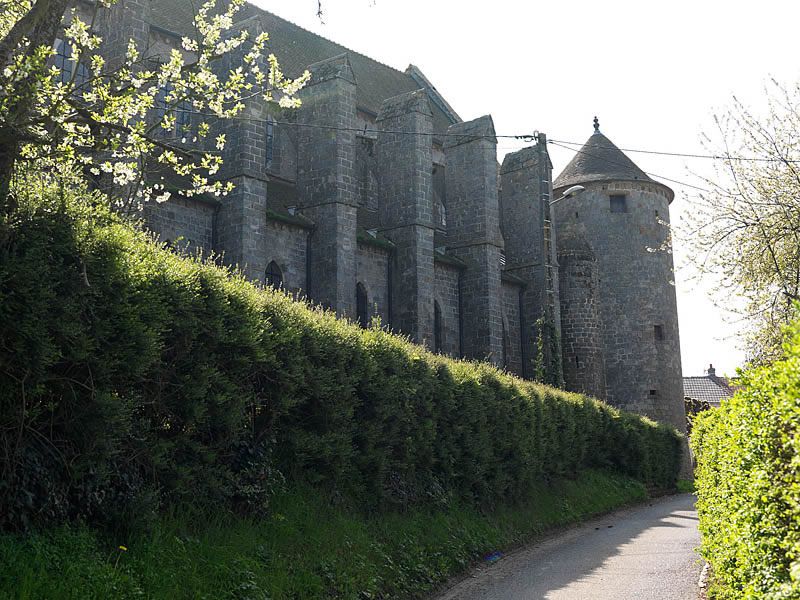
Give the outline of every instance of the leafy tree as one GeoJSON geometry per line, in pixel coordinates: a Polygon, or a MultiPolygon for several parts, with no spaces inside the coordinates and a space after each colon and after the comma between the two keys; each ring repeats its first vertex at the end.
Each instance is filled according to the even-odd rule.
{"type": "Polygon", "coordinates": [[[748,348],[751,361],[757,363],[769,362],[780,355],[783,328],[794,317],[793,303],[800,298],[800,83],[787,88],[773,80],[767,92],[768,104],[764,115],[755,114],[736,98],[727,112],[715,118],[717,134],[704,137],[708,149],[719,157],[715,176],[705,179],[710,191],[702,194],[693,209],[687,236],[700,270],[718,275],[720,299],[731,309],[740,312],[748,326],[748,348]]]}
{"type": "Polygon", "coordinates": [[[266,53],[268,34],[250,36],[246,30],[236,30],[233,19],[245,0],[206,0],[195,13],[193,36],[183,37],[181,50],[175,49],[166,57],[156,57],[131,41],[123,58],[115,64],[102,56],[102,38],[97,26],[99,12],[113,10],[116,0],[97,0],[90,22],[83,21],[67,0],[0,0],[0,206],[8,208],[7,198],[14,172],[23,164],[33,163],[37,170],[64,178],[106,177],[128,192],[124,200],[166,200],[170,196],[159,177],[154,181],[146,175],[153,169],[173,171],[188,195],[201,193],[226,194],[232,186],[213,180],[222,163],[221,153],[227,141],[214,125],[219,119],[237,118],[249,100],[258,99],[283,107],[296,107],[299,102],[296,95],[307,80],[308,73],[295,80],[285,78],[274,55],[266,53]],[[64,40],[71,52],[67,77],[53,63],[56,39],[64,40]],[[178,111],[192,115],[192,127],[171,138],[163,133],[181,128],[175,119],[178,111]],[[241,58],[238,65],[222,60],[236,52],[241,58]]]}

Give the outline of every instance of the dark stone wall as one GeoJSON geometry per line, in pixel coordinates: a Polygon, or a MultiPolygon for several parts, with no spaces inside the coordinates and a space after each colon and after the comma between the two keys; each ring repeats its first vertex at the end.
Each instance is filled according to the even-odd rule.
{"type": "Polygon", "coordinates": [[[568,390],[587,394],[602,400],[606,399],[605,365],[603,351],[602,325],[598,313],[597,303],[598,283],[596,260],[588,245],[562,235],[559,239],[560,289],[563,365],[565,384],[568,390]]]}
{"type": "Polygon", "coordinates": [[[496,157],[496,140],[492,118],[488,116],[450,126],[444,149],[447,163],[445,177],[447,200],[447,220],[448,252],[465,262],[467,267],[462,274],[462,350],[465,357],[476,359],[486,359],[499,366],[502,359],[502,322],[501,257],[503,242],[500,230],[498,196],[498,171],[496,157]]]}
{"type": "Polygon", "coordinates": [[[442,315],[442,353],[454,357],[461,357],[460,338],[459,292],[459,282],[460,272],[456,267],[440,262],[435,262],[435,279],[434,300],[439,304],[442,315]]]}
{"type": "MultiPolygon", "coordinates": [[[[528,377],[533,377],[539,355],[537,344],[540,335],[539,324],[548,318],[546,286],[545,233],[545,218],[552,210],[548,203],[551,198],[551,178],[552,168],[547,153],[538,144],[506,155],[500,170],[500,192],[501,226],[505,242],[506,272],[524,281],[526,285],[523,294],[524,329],[521,333],[525,363],[522,367],[522,373],[528,377]]],[[[560,327],[560,308],[558,287],[554,284],[553,289],[555,309],[550,317],[556,327],[560,327]]],[[[555,284],[558,284],[558,262],[551,253],[550,262],[555,284]]],[[[553,357],[549,354],[552,344],[547,339],[543,344],[547,364],[553,364],[553,357]]],[[[551,250],[555,253],[555,238],[551,250]]]]}
{"type": "MultiPolygon", "coordinates": [[[[266,266],[273,261],[280,267],[283,277],[283,288],[300,297],[306,296],[307,287],[307,254],[309,230],[273,220],[268,220],[266,227],[266,253],[264,261],[266,266]]],[[[265,273],[261,273],[261,284],[265,281],[265,273]]]]}
{"type": "Polygon", "coordinates": [[[109,68],[116,68],[124,62],[127,52],[129,41],[133,40],[138,51],[144,56],[148,47],[150,35],[149,15],[150,11],[150,0],[123,0],[113,5],[108,9],[100,10],[95,26],[102,38],[99,54],[104,57],[109,68]]]}
{"type": "Polygon", "coordinates": [[[186,199],[173,195],[167,202],[161,203],[151,202],[145,205],[144,210],[145,223],[148,229],[159,234],[160,241],[169,241],[171,244],[186,248],[190,251],[203,248],[207,251],[213,249],[213,236],[215,204],[192,199],[186,199]]]}
{"type": "Polygon", "coordinates": [[[388,278],[388,269],[390,257],[390,253],[383,249],[367,244],[359,243],[357,261],[357,281],[363,284],[367,292],[369,314],[371,318],[375,316],[379,317],[382,326],[390,325],[389,316],[389,306],[388,295],[389,291],[388,278]]]}
{"type": "Polygon", "coordinates": [[[596,301],[601,321],[608,401],[612,404],[673,425],[683,430],[685,426],[677,312],[671,253],[658,250],[668,234],[669,204],[667,188],[657,183],[638,182],[587,183],[585,192],[555,204],[557,221],[561,236],[572,236],[585,239],[597,259],[598,283],[596,301]],[[623,193],[626,197],[627,212],[611,212],[609,196],[623,193]],[[662,326],[663,339],[656,339],[655,325],[662,326]]]}
{"type": "Polygon", "coordinates": [[[432,151],[431,147],[432,117],[427,95],[423,90],[401,95],[384,101],[378,116],[379,132],[375,147],[375,158],[379,174],[380,196],[379,216],[382,234],[396,245],[392,271],[392,324],[394,329],[411,336],[414,341],[431,346],[433,337],[434,241],[432,198],[432,151]],[[408,135],[393,132],[417,132],[423,135],[408,135]]]}
{"type": "Polygon", "coordinates": [[[267,264],[267,185],[264,180],[243,176],[232,178],[235,187],[234,191],[222,199],[216,222],[216,252],[223,255],[224,261],[228,264],[240,267],[245,275],[250,279],[263,282],[264,275],[267,264]]]}
{"type": "Polygon", "coordinates": [[[356,88],[352,68],[345,54],[310,66],[312,81],[301,93],[302,106],[298,111],[297,149],[298,153],[297,186],[298,196],[303,215],[311,219],[315,225],[309,244],[309,296],[318,303],[336,310],[339,315],[355,317],[357,200],[357,180],[354,172],[355,156],[355,136],[353,132],[356,120],[356,88]],[[303,126],[304,124],[340,127],[341,131],[303,126]]]}
{"type": "Polygon", "coordinates": [[[505,334],[505,363],[504,368],[514,374],[521,375],[522,369],[521,327],[520,316],[520,296],[522,289],[518,284],[503,282],[502,286],[503,302],[503,319],[505,334]]]}

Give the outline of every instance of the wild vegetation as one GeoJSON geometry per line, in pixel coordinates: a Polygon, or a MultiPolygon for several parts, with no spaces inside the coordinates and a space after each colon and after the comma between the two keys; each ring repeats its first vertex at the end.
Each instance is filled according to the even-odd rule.
{"type": "Polygon", "coordinates": [[[718,409],[703,412],[696,416],[691,441],[698,460],[696,475],[700,529],[703,535],[702,554],[713,567],[713,585],[710,596],[721,600],[749,598],[787,599],[800,597],[800,319],[789,328],[783,357],[769,365],[745,371],[740,378],[741,390],[718,409]]]}
{"type": "Polygon", "coordinates": [[[331,501],[314,489],[302,486],[278,493],[269,513],[256,518],[234,517],[224,513],[198,521],[185,513],[162,518],[150,532],[124,537],[103,536],[83,526],[62,527],[27,536],[0,535],[0,598],[235,598],[239,599],[392,598],[417,597],[478,561],[492,560],[502,551],[555,527],[562,526],[646,497],[644,486],[630,478],[592,470],[574,479],[535,485],[521,503],[477,506],[457,502],[370,515],[331,501]]]}
{"type": "Polygon", "coordinates": [[[785,86],[773,80],[765,90],[766,105],[764,110],[754,111],[735,98],[731,107],[715,118],[716,131],[705,136],[707,149],[718,158],[714,175],[705,180],[706,191],[700,192],[693,202],[688,226],[683,233],[687,247],[692,251],[695,265],[718,282],[717,296],[721,305],[739,315],[749,361],[753,364],[766,364],[781,357],[783,332],[793,316],[793,304],[800,299],[800,146],[797,141],[800,128],[800,82],[785,86]]]}

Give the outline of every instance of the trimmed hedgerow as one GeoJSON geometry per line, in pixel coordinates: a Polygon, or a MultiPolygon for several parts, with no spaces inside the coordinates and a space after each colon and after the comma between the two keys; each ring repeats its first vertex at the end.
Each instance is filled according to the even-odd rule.
{"type": "Polygon", "coordinates": [[[478,505],[522,497],[534,483],[595,467],[617,471],[653,486],[668,487],[675,483],[681,452],[680,436],[673,430],[581,396],[522,381],[485,364],[457,361],[438,356],[376,327],[368,331],[274,291],[258,289],[230,270],[168,251],[87,197],[69,200],[39,199],[17,209],[0,230],[0,521],[12,528],[79,518],[101,525],[137,525],[160,509],[186,504],[259,511],[283,476],[325,488],[335,498],[348,499],[365,510],[457,499],[478,505]]]}
{"type": "Polygon", "coordinates": [[[790,330],[784,359],[773,364],[744,372],[740,378],[741,390],[719,408],[701,413],[696,418],[691,439],[692,446],[698,457],[696,484],[703,556],[714,567],[710,597],[722,599],[763,598],[779,599],[800,598],[800,320],[790,330]]]}

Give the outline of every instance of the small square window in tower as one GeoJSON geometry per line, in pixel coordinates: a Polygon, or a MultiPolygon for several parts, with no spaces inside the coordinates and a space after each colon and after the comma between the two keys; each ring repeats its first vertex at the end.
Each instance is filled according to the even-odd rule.
{"type": "Polygon", "coordinates": [[[614,195],[610,195],[610,211],[613,213],[627,213],[627,200],[626,195],[620,194],[616,194],[614,195]]]}
{"type": "Polygon", "coordinates": [[[663,325],[654,325],[654,336],[655,340],[659,341],[663,341],[664,339],[664,330],[663,325]]]}

